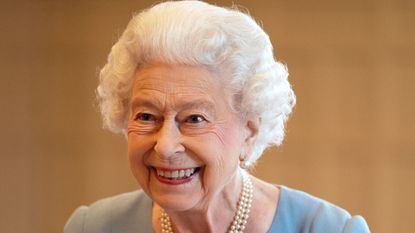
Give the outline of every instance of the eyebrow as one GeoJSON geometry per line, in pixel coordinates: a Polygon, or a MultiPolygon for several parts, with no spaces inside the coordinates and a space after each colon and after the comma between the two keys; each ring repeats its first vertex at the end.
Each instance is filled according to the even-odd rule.
{"type": "Polygon", "coordinates": [[[159,106],[162,106],[162,103],[158,100],[154,98],[142,97],[134,97],[136,98],[132,98],[132,99],[130,102],[130,108],[133,108],[137,106],[142,106],[146,107],[159,109],[158,105],[159,106]]]}
{"type": "Polygon", "coordinates": [[[215,106],[213,102],[203,99],[196,99],[196,100],[183,103],[184,104],[179,104],[177,107],[180,109],[186,110],[187,109],[201,109],[206,110],[211,114],[216,115],[215,112],[215,106]]]}
{"type": "MultiPolygon", "coordinates": [[[[175,109],[185,110],[188,109],[201,109],[209,111],[209,113],[214,114],[215,114],[215,105],[212,101],[200,98],[201,99],[196,99],[189,101],[184,102],[174,106],[175,109]]],[[[133,108],[139,106],[151,108],[155,109],[160,110],[164,104],[159,101],[158,99],[149,97],[145,96],[147,97],[139,97],[133,98],[130,104],[131,108],[133,108]]]]}

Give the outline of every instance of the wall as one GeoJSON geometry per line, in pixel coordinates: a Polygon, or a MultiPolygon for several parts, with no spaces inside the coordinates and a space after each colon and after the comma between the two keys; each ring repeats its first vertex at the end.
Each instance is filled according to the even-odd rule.
{"type": "MultiPolygon", "coordinates": [[[[288,64],[290,79],[297,94],[298,104],[288,126],[286,141],[282,147],[269,150],[259,163],[254,173],[265,180],[300,189],[329,200],[347,209],[352,213],[365,216],[373,232],[391,232],[410,233],[414,225],[415,167],[414,106],[415,66],[413,57],[415,53],[415,33],[412,26],[415,21],[415,4],[408,0],[331,1],[327,0],[307,1],[255,1],[234,1],[248,8],[253,16],[261,22],[273,41],[277,58],[288,64]]],[[[4,1],[0,10],[0,64],[1,68],[0,87],[1,124],[0,145],[0,228],[4,232],[60,232],[67,218],[77,205],[89,203],[106,196],[135,189],[137,185],[128,170],[125,139],[101,129],[101,123],[94,100],[94,89],[97,83],[97,73],[104,63],[111,45],[115,42],[133,13],[150,5],[153,1],[66,1],[29,0],[17,2],[4,1]]],[[[232,1],[209,1],[229,6],[232,1]]]]}

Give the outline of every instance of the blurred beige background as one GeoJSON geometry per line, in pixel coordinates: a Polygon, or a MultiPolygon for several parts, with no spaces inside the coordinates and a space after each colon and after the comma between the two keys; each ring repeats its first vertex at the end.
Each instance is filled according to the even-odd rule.
{"type": "MultiPolygon", "coordinates": [[[[237,4],[247,7],[253,16],[261,22],[274,43],[277,58],[288,64],[292,84],[297,94],[298,103],[293,116],[289,122],[285,144],[281,148],[269,150],[259,163],[254,173],[269,182],[282,184],[303,190],[326,199],[348,209],[351,213],[364,215],[374,233],[412,233],[415,226],[415,135],[415,57],[415,1],[407,0],[291,1],[287,0],[263,1],[234,0],[237,4]]],[[[18,1],[1,1],[0,14],[0,89],[1,123],[0,146],[0,232],[27,233],[48,233],[61,232],[65,221],[77,206],[90,203],[100,198],[135,189],[137,186],[129,172],[126,156],[126,143],[122,136],[114,135],[101,129],[100,117],[94,105],[94,93],[99,67],[103,66],[110,48],[123,30],[133,13],[151,5],[154,1],[109,1],[99,0],[83,1],[24,0],[18,1]]],[[[220,5],[230,6],[232,1],[212,1],[220,5]]]]}

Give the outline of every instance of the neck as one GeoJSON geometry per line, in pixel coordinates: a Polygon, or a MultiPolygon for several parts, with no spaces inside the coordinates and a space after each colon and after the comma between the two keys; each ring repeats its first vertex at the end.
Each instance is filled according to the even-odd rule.
{"type": "Polygon", "coordinates": [[[242,189],[242,171],[238,171],[232,179],[232,181],[228,184],[219,192],[211,195],[206,203],[201,204],[195,208],[188,210],[179,212],[166,210],[166,211],[170,218],[175,232],[185,233],[190,232],[201,232],[200,229],[207,229],[203,232],[226,232],[228,231],[237,210],[237,205],[242,189]]]}

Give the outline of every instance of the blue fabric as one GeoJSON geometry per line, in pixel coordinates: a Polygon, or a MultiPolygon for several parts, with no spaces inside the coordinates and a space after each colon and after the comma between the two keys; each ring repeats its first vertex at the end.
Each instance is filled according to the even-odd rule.
{"type": "Polygon", "coordinates": [[[306,193],[288,188],[280,185],[280,199],[277,211],[269,233],[351,233],[365,233],[370,232],[365,220],[360,216],[353,216],[352,218],[348,212],[328,202],[312,196],[306,193]]]}
{"type": "MultiPolygon", "coordinates": [[[[300,191],[295,190],[284,186],[280,186],[280,198],[278,208],[274,217],[274,221],[268,233],[365,233],[370,232],[364,219],[360,216],[352,216],[346,211],[330,203],[300,191]]],[[[151,222],[152,201],[143,191],[136,191],[134,192],[122,194],[114,197],[103,199],[89,206],[81,206],[74,212],[66,224],[64,229],[64,233],[153,233],[151,222]]]]}

